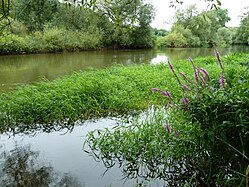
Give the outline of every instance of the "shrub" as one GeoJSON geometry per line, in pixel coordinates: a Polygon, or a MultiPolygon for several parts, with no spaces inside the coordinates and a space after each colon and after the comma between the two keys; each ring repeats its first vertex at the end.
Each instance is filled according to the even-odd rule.
{"type": "MultiPolygon", "coordinates": [[[[217,61],[221,71],[219,81],[220,87],[216,86],[219,84],[212,84],[208,73],[205,69],[196,67],[191,58],[190,60],[194,73],[194,80],[192,80],[183,73],[180,74],[184,79],[180,79],[170,62],[169,67],[177,80],[183,91],[182,99],[179,101],[175,101],[168,91],[164,92],[158,89],[152,89],[161,93],[169,98],[169,102],[168,106],[172,108],[175,116],[183,116],[186,122],[190,124],[196,124],[201,128],[196,131],[195,138],[199,148],[197,158],[194,162],[195,167],[200,172],[196,175],[200,184],[215,186],[219,185],[226,186],[232,186],[240,184],[244,181],[243,175],[249,162],[249,146],[248,148],[249,140],[248,136],[249,128],[249,113],[248,109],[249,105],[249,74],[248,69],[241,68],[239,72],[231,71],[234,73],[225,74],[225,70],[218,52],[216,50],[217,61]],[[226,83],[226,77],[229,81],[229,84],[226,83]]],[[[178,119],[174,117],[175,121],[178,119]]]]}
{"type": "Polygon", "coordinates": [[[6,54],[11,52],[12,53],[20,53],[26,50],[27,48],[27,43],[25,39],[24,38],[8,32],[4,32],[0,38],[0,50],[2,54],[6,54]]]}
{"type": "Polygon", "coordinates": [[[187,41],[185,37],[180,33],[176,33],[174,32],[170,34],[165,37],[166,42],[168,47],[185,47],[187,45],[187,41]]]}
{"type": "Polygon", "coordinates": [[[167,47],[167,42],[165,37],[157,37],[156,40],[156,47],[161,48],[167,47]]]}

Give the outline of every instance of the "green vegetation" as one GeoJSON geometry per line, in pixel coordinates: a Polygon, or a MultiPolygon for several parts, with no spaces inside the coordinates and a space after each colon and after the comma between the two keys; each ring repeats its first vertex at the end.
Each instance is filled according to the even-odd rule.
{"type": "Polygon", "coordinates": [[[101,117],[107,115],[117,115],[125,113],[143,110],[149,107],[151,101],[157,101],[159,97],[151,94],[150,88],[159,85],[164,85],[167,81],[164,74],[165,70],[164,66],[135,65],[130,67],[117,66],[109,69],[95,71],[91,70],[79,73],[74,73],[73,75],[50,82],[47,81],[24,87],[15,91],[0,96],[0,119],[1,129],[6,129],[17,126],[21,128],[26,125],[30,126],[38,124],[49,124],[59,122],[73,122],[80,119],[88,119],[94,117],[101,117]]]}
{"type": "MultiPolygon", "coordinates": [[[[227,22],[231,19],[228,16],[228,10],[218,9],[210,10],[208,11],[198,12],[196,5],[192,5],[183,10],[177,10],[175,16],[175,21],[171,29],[170,33],[166,36],[160,39],[164,41],[163,46],[170,47],[201,47],[224,46],[232,44],[232,38],[233,34],[232,29],[224,27],[227,22]]],[[[159,47],[162,46],[161,40],[158,45],[159,47]]]]}
{"type": "Polygon", "coordinates": [[[224,25],[230,20],[227,10],[219,9],[212,9],[208,11],[199,12],[194,4],[183,10],[177,10],[174,19],[174,23],[170,31],[162,29],[153,29],[149,26],[154,17],[154,10],[153,6],[145,1],[116,0],[92,1],[89,3],[84,1],[74,4],[70,1],[65,1],[62,3],[56,0],[46,0],[42,1],[36,0],[5,0],[0,2],[0,54],[27,53],[55,52],[62,51],[71,51],[90,50],[104,48],[113,48],[117,49],[124,48],[140,48],[163,47],[209,47],[218,46],[223,47],[233,44],[248,44],[248,18],[249,14],[245,12],[239,28],[228,28],[224,25]]]}
{"type": "Polygon", "coordinates": [[[249,42],[249,11],[247,11],[243,16],[241,20],[240,26],[237,30],[235,39],[235,43],[240,44],[247,44],[248,46],[249,42]]]}
{"type": "Polygon", "coordinates": [[[174,18],[175,20],[170,32],[164,35],[158,35],[157,29],[154,33],[158,36],[156,42],[156,47],[211,47],[215,46],[224,47],[234,44],[249,44],[249,33],[248,29],[249,17],[249,12],[245,13],[242,18],[239,28],[229,28],[224,25],[231,19],[228,16],[228,11],[223,9],[216,9],[207,11],[199,12],[194,4],[183,10],[177,10],[174,18]]]}
{"type": "Polygon", "coordinates": [[[117,66],[102,70],[90,70],[61,78],[51,82],[47,81],[26,86],[9,93],[0,95],[0,128],[2,132],[14,130],[15,132],[46,127],[54,129],[58,126],[64,127],[69,126],[78,120],[90,119],[107,116],[120,116],[126,114],[131,115],[138,114],[154,106],[149,112],[145,112],[142,119],[138,115],[133,119],[128,119],[133,123],[118,127],[114,130],[98,131],[89,134],[87,142],[96,156],[102,159],[107,167],[111,167],[116,163],[120,164],[124,170],[125,176],[132,177],[158,178],[177,184],[212,186],[233,186],[245,183],[245,171],[248,164],[248,123],[249,89],[248,54],[232,54],[221,59],[225,68],[217,68],[217,60],[212,57],[194,59],[194,70],[190,63],[184,60],[173,63],[175,75],[165,64],[157,65],[134,65],[126,67],[117,66]],[[179,74],[183,71],[187,75],[189,80],[194,80],[196,70],[198,70],[198,85],[188,80],[183,88],[178,81],[184,83],[185,78],[179,74]],[[210,81],[206,80],[207,87],[202,85],[206,74],[201,73],[201,69],[195,67],[204,67],[209,73],[210,81]],[[162,91],[158,94],[152,92],[151,88],[159,87],[162,91]],[[187,86],[195,92],[183,91],[187,86]],[[225,77],[225,89],[218,84],[223,83],[225,77]],[[166,91],[171,91],[172,100],[166,91]],[[213,92],[209,86],[214,86],[213,92]]]}
{"type": "Polygon", "coordinates": [[[174,186],[178,184],[185,186],[244,186],[246,179],[245,173],[249,163],[248,135],[249,129],[249,120],[248,116],[249,98],[249,86],[248,55],[243,61],[240,55],[232,55],[221,60],[217,52],[217,60],[220,68],[217,68],[217,63],[215,59],[197,59],[186,64],[182,64],[183,61],[174,64],[170,64],[171,74],[167,74],[168,79],[171,79],[171,83],[166,83],[166,92],[164,86],[161,90],[154,88],[152,89],[161,94],[166,105],[164,107],[156,105],[154,109],[144,114],[142,119],[138,117],[133,120],[130,124],[119,126],[112,130],[97,130],[89,133],[86,144],[91,148],[87,152],[103,162],[108,169],[117,163],[122,169],[125,177],[147,179],[156,178],[164,180],[174,186]],[[172,83],[178,85],[178,87],[170,87],[172,83]],[[189,76],[189,74],[194,74],[194,76],[189,76]]]}
{"type": "MultiPolygon", "coordinates": [[[[102,70],[91,70],[79,73],[74,73],[73,75],[50,82],[46,81],[24,87],[12,92],[0,95],[0,114],[1,128],[6,129],[13,127],[25,125],[46,124],[65,121],[72,122],[81,119],[88,119],[92,117],[98,117],[106,115],[117,115],[130,112],[145,110],[153,103],[163,103],[159,96],[152,94],[150,89],[157,86],[163,88],[170,87],[170,89],[175,90],[175,95],[179,94],[177,87],[169,70],[165,69],[165,65],[160,65],[156,66],[150,65],[133,65],[127,67],[117,66],[102,70]]],[[[225,58],[224,61],[230,62],[230,68],[235,61],[242,62],[246,61],[247,55],[232,55],[225,58]]],[[[197,63],[203,63],[213,71],[216,72],[216,66],[212,63],[216,60],[206,60],[206,58],[201,58],[196,60],[197,63]]],[[[177,68],[184,67],[188,67],[186,61],[180,61],[175,64],[177,68]]],[[[186,70],[191,72],[191,69],[186,70]]],[[[211,57],[207,59],[213,59],[211,57]]]]}
{"type": "Polygon", "coordinates": [[[99,3],[79,6],[70,4],[60,3],[56,0],[47,0],[43,1],[37,0],[16,0],[8,4],[1,2],[0,23],[0,54],[25,53],[48,52],[86,50],[105,48],[148,48],[154,46],[154,39],[150,25],[154,15],[152,6],[142,1],[112,1],[106,0],[99,3]],[[8,5],[8,13],[6,8],[2,8],[8,5]],[[5,16],[4,20],[1,15],[5,16]],[[13,14],[8,14],[9,11],[13,14]]]}

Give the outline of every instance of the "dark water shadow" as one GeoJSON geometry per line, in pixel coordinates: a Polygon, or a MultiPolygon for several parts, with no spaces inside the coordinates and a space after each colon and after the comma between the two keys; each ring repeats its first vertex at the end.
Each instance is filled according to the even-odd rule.
{"type": "Polygon", "coordinates": [[[32,150],[30,146],[19,146],[16,144],[14,148],[10,150],[2,149],[0,156],[0,182],[1,186],[12,187],[18,186],[19,187],[32,187],[36,186],[37,187],[54,186],[77,187],[83,187],[84,185],[79,183],[78,179],[74,177],[69,173],[62,173],[58,172],[48,163],[43,163],[38,159],[40,152],[32,150]]]}

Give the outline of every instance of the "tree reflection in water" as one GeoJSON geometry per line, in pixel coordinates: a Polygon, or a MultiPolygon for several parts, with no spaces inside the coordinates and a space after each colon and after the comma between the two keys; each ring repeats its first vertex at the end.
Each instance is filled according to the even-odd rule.
{"type": "MultiPolygon", "coordinates": [[[[49,165],[39,164],[38,160],[39,152],[37,151],[32,151],[29,146],[18,147],[17,144],[12,150],[8,151],[4,150],[0,155],[0,186],[13,187],[43,187],[52,186],[75,187],[82,187],[78,180],[69,173],[60,174],[54,170],[54,168],[49,165]]],[[[0,144],[0,150],[2,148],[0,144]]]]}

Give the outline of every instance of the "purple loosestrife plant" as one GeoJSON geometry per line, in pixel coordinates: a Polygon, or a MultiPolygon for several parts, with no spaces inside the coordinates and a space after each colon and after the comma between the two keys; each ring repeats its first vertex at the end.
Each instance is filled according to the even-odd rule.
{"type": "Polygon", "coordinates": [[[180,73],[185,80],[191,84],[193,83],[186,75],[186,74],[182,72],[180,73]]]}
{"type": "MultiPolygon", "coordinates": [[[[172,97],[172,96],[169,91],[163,91],[157,88],[152,88],[153,91],[158,92],[163,95],[170,99],[170,100],[167,105],[168,108],[179,110],[183,110],[187,113],[189,109],[188,107],[191,102],[191,101],[196,102],[196,101],[201,102],[203,97],[203,94],[206,93],[210,92],[214,92],[215,90],[214,86],[210,85],[210,80],[211,80],[208,72],[206,69],[195,66],[194,62],[192,58],[188,58],[189,62],[190,62],[194,72],[194,80],[191,80],[184,72],[178,73],[184,78],[180,80],[172,64],[168,61],[168,64],[170,69],[177,81],[182,90],[182,96],[183,97],[178,100],[175,99],[178,97],[172,97]]],[[[221,74],[219,80],[222,89],[225,90],[225,83],[224,68],[221,61],[219,52],[215,49],[215,53],[219,67],[221,68],[221,74]]],[[[170,133],[171,129],[169,123],[167,123],[166,126],[167,132],[170,133]]],[[[178,131],[174,128],[174,133],[177,138],[179,136],[178,131]]]]}
{"type": "Polygon", "coordinates": [[[178,137],[179,137],[179,132],[175,127],[174,132],[175,136],[178,137]]]}
{"type": "Polygon", "coordinates": [[[182,83],[182,87],[187,91],[191,91],[189,87],[184,83],[182,83]]]}
{"type": "Polygon", "coordinates": [[[223,89],[224,91],[225,89],[225,77],[223,72],[222,72],[218,82],[219,82],[221,86],[223,89]]]}
{"type": "Polygon", "coordinates": [[[181,101],[183,105],[187,105],[189,103],[189,99],[186,97],[181,100],[181,101]]]}
{"type": "Polygon", "coordinates": [[[166,125],[166,129],[169,134],[171,133],[171,129],[169,124],[167,122],[166,125]]]}
{"type": "Polygon", "coordinates": [[[205,79],[208,81],[210,81],[210,78],[208,72],[207,73],[206,69],[202,68],[200,68],[200,72],[205,75],[205,79]]]}
{"type": "Polygon", "coordinates": [[[189,61],[191,64],[194,70],[194,80],[197,85],[198,83],[198,76],[195,65],[194,64],[193,60],[190,56],[189,58],[189,61]]]}
{"type": "Polygon", "coordinates": [[[223,65],[221,61],[220,54],[217,49],[215,49],[215,53],[216,55],[217,61],[221,69],[224,70],[223,65]]]}
{"type": "MultiPolygon", "coordinates": [[[[185,82],[181,82],[171,62],[169,60],[168,63],[169,67],[171,71],[177,80],[177,81],[182,89],[182,93],[183,97],[180,101],[181,104],[186,105],[190,102],[191,102],[190,98],[194,98],[190,96],[192,95],[193,96],[198,97],[198,100],[201,100],[201,92],[207,87],[213,92],[215,91],[214,87],[210,84],[209,86],[210,78],[209,74],[207,70],[203,68],[199,68],[195,66],[193,59],[189,57],[188,59],[192,66],[194,73],[194,81],[193,81],[187,77],[187,76],[184,72],[179,73],[183,78],[185,82]],[[193,88],[194,87],[193,91],[189,88],[193,88]],[[186,84],[187,82],[190,86],[190,87],[186,84]]],[[[219,52],[215,48],[215,55],[217,59],[218,64],[221,69],[221,75],[219,79],[219,82],[223,91],[225,88],[225,83],[224,68],[222,64],[219,52]]],[[[170,100],[171,98],[171,103],[169,104],[177,106],[179,102],[174,101],[169,91],[165,91],[165,92],[156,88],[152,88],[153,91],[159,92],[163,95],[167,96],[170,100]]]]}
{"type": "Polygon", "coordinates": [[[171,65],[170,61],[168,61],[169,66],[172,72],[179,84],[180,86],[181,84],[180,80],[175,72],[175,71],[172,64],[171,65]]]}
{"type": "Polygon", "coordinates": [[[162,92],[162,94],[166,96],[170,99],[172,99],[172,97],[169,91],[165,91],[167,92],[162,92]]]}

